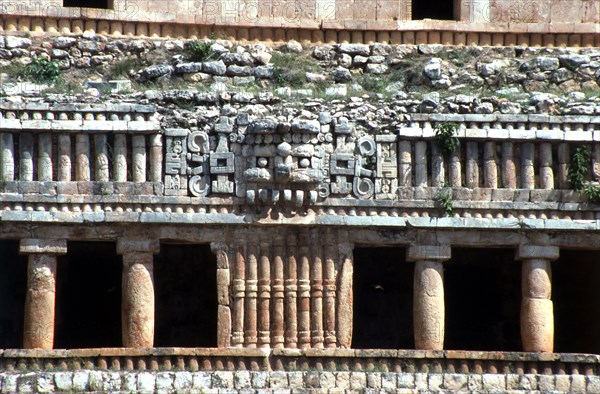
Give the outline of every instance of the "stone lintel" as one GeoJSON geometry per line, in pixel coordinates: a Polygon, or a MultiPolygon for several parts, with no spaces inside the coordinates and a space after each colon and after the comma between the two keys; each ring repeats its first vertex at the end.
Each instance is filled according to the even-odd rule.
{"type": "Polygon", "coordinates": [[[451,257],[451,249],[450,245],[422,245],[410,245],[407,250],[407,261],[419,261],[428,260],[441,262],[449,260],[451,257]]]}
{"type": "Polygon", "coordinates": [[[122,239],[117,239],[117,254],[121,255],[129,253],[150,253],[155,254],[159,253],[160,249],[160,243],[158,239],[131,239],[126,238],[122,239]]]}
{"type": "Polygon", "coordinates": [[[522,244],[517,247],[516,253],[516,260],[539,259],[543,259],[552,261],[559,258],[559,253],[560,249],[558,246],[544,245],[534,245],[522,244]]]}
{"type": "Polygon", "coordinates": [[[67,254],[67,243],[66,239],[21,239],[20,244],[19,252],[22,254],[67,254]]]}

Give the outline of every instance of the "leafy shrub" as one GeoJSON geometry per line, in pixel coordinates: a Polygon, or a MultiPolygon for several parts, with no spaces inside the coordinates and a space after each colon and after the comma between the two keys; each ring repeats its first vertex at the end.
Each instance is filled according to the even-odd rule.
{"type": "Polygon", "coordinates": [[[589,147],[585,146],[579,146],[575,151],[571,158],[571,159],[568,171],[568,178],[572,189],[579,192],[584,190],[585,184],[585,179],[590,167],[591,161],[591,151],[589,147]]]}
{"type": "Polygon", "coordinates": [[[26,66],[24,72],[24,77],[32,82],[41,84],[43,83],[50,84],[55,82],[60,76],[60,72],[58,62],[49,60],[44,58],[39,57],[37,58],[33,58],[31,63],[26,66]]]}
{"type": "Polygon", "coordinates": [[[210,41],[206,41],[194,40],[186,43],[184,50],[184,54],[187,59],[191,61],[198,62],[202,62],[211,60],[214,58],[214,54],[211,49],[213,43],[210,41]]]}
{"type": "Polygon", "coordinates": [[[448,155],[455,151],[458,147],[460,143],[458,138],[456,137],[456,133],[458,128],[457,124],[445,122],[441,123],[435,131],[435,140],[436,144],[440,150],[444,155],[448,155]]]}

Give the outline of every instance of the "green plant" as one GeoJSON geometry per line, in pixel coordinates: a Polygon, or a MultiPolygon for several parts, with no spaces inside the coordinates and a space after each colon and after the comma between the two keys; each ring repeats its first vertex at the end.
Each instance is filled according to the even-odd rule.
{"type": "Polygon", "coordinates": [[[458,147],[460,143],[456,135],[458,127],[455,123],[442,122],[435,130],[435,140],[436,144],[440,150],[444,155],[448,155],[455,151],[458,147]]]}
{"type": "Polygon", "coordinates": [[[186,43],[184,50],[184,54],[187,59],[191,61],[200,62],[207,61],[213,59],[215,55],[212,51],[211,47],[213,43],[212,41],[207,41],[193,40],[186,43]]]}
{"type": "Polygon", "coordinates": [[[587,196],[588,201],[594,204],[599,205],[600,205],[600,185],[597,184],[587,183],[585,187],[585,193],[587,196]]]}
{"type": "Polygon", "coordinates": [[[579,192],[584,190],[585,184],[585,179],[590,167],[591,161],[591,151],[589,147],[585,146],[579,146],[575,151],[571,158],[571,159],[568,171],[568,178],[572,189],[579,192]]]}
{"type": "Polygon", "coordinates": [[[49,60],[45,58],[37,57],[39,58],[33,58],[31,63],[26,66],[23,75],[29,80],[36,83],[45,83],[49,84],[53,83],[57,80],[60,75],[60,71],[59,69],[58,62],[49,60]]]}
{"type": "Polygon", "coordinates": [[[444,211],[447,215],[451,215],[453,211],[452,204],[452,189],[449,187],[444,187],[436,192],[433,199],[437,206],[444,211]]]}
{"type": "Polygon", "coordinates": [[[366,92],[381,93],[385,93],[385,89],[389,83],[384,79],[378,76],[368,74],[364,74],[357,79],[358,84],[364,88],[366,92]]]}

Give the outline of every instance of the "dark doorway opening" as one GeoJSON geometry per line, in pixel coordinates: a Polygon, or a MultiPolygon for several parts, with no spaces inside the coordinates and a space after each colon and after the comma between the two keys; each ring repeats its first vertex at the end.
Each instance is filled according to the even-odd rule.
{"type": "Polygon", "coordinates": [[[163,244],[159,255],[155,257],[154,274],[156,301],[155,334],[155,347],[215,347],[217,343],[217,318],[216,259],[209,245],[183,245],[163,244]]]}
{"type": "Polygon", "coordinates": [[[521,263],[514,260],[514,249],[453,248],[452,253],[452,259],[444,264],[446,317],[445,348],[459,350],[498,351],[521,351],[520,333],[521,263]]]}
{"type": "Polygon", "coordinates": [[[354,252],[354,309],[353,348],[414,349],[412,307],[413,309],[413,286],[414,264],[406,261],[406,248],[356,248],[354,252]]]}
{"type": "Polygon", "coordinates": [[[112,4],[113,0],[63,0],[63,7],[78,7],[89,8],[108,9],[112,9],[113,5],[112,4]]]}
{"type": "Polygon", "coordinates": [[[415,20],[429,19],[446,20],[455,20],[454,11],[454,0],[412,0],[412,19],[415,20]]]}
{"type": "Polygon", "coordinates": [[[22,347],[24,314],[24,310],[27,281],[27,256],[18,254],[19,246],[19,241],[7,240],[0,240],[0,283],[0,348],[5,349],[14,349],[22,347]]]}
{"type": "Polygon", "coordinates": [[[121,292],[122,258],[116,254],[116,244],[112,242],[68,242],[66,255],[59,256],[57,266],[56,312],[55,347],[67,349],[78,348],[114,347],[121,347],[121,292]]]}
{"type": "Polygon", "coordinates": [[[600,339],[597,334],[600,330],[600,304],[598,300],[598,290],[600,286],[600,251],[565,250],[561,249],[559,259],[552,264],[552,299],[554,304],[555,326],[555,352],[591,353],[600,354],[600,339]]]}

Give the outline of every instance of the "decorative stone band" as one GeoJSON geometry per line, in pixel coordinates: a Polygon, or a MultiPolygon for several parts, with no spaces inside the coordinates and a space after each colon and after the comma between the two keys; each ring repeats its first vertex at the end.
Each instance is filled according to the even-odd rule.
{"type": "Polygon", "coordinates": [[[240,370],[265,371],[305,371],[330,370],[364,372],[429,373],[512,374],[570,374],[583,376],[598,375],[600,363],[600,356],[585,354],[560,354],[548,353],[447,351],[407,350],[301,349],[170,348],[142,349],[101,348],[97,349],[53,350],[3,350],[0,356],[0,367],[9,373],[24,371],[40,371],[94,369],[130,372],[155,371],[236,371],[240,370]]]}
{"type": "MultiPolygon", "coordinates": [[[[411,44],[477,45],[570,46],[600,46],[600,42],[593,16],[577,20],[558,22],[552,17],[553,23],[535,23],[528,11],[503,13],[510,16],[510,21],[494,17],[490,22],[486,12],[497,7],[485,7],[474,15],[468,6],[463,8],[461,18],[465,21],[427,20],[410,20],[410,5],[389,7],[383,14],[384,19],[379,19],[381,10],[375,11],[375,4],[371,4],[372,19],[353,19],[354,15],[369,16],[365,2],[355,6],[361,8],[353,13],[352,6],[347,3],[341,6],[331,2],[310,6],[306,4],[297,10],[298,5],[278,6],[273,2],[264,3],[264,16],[257,19],[258,5],[249,6],[242,2],[231,2],[221,6],[219,2],[209,3],[202,9],[181,9],[176,15],[169,10],[148,10],[134,3],[126,2],[112,9],[102,9],[59,7],[52,3],[47,6],[12,5],[3,10],[4,17],[0,24],[0,30],[11,32],[81,34],[85,31],[92,31],[102,35],[156,37],[210,38],[212,32],[219,31],[230,40],[256,40],[281,42],[292,39],[307,42],[337,42],[411,44]]],[[[585,10],[583,6],[573,5],[574,8],[585,10]]]]}

